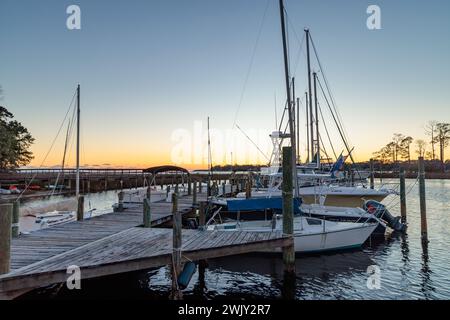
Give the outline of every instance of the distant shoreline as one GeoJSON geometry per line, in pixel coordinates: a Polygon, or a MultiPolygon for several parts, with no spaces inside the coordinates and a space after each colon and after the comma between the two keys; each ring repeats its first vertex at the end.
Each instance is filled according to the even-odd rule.
{"type": "MultiPolygon", "coordinates": [[[[431,179],[443,180],[450,179],[450,172],[444,172],[446,173],[438,172],[426,172],[425,174],[425,178],[428,179],[433,180],[431,179]]],[[[398,172],[394,172],[384,173],[375,172],[374,175],[375,178],[399,178],[399,174],[398,172]]],[[[418,173],[416,172],[406,172],[405,174],[405,178],[409,179],[413,179],[417,178],[418,173]]]]}

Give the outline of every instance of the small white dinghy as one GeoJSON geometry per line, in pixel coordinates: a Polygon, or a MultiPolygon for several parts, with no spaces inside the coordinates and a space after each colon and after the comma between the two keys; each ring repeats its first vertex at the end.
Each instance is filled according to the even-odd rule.
{"type": "MultiPolygon", "coordinates": [[[[381,222],[366,222],[362,223],[350,222],[337,222],[302,216],[296,216],[294,219],[294,238],[295,252],[300,253],[308,253],[343,250],[361,247],[363,243],[367,240],[381,222]]],[[[237,231],[267,232],[272,231],[282,231],[282,215],[274,215],[272,220],[264,220],[240,222],[236,221],[213,225],[208,226],[208,230],[237,231]]]]}
{"type": "Polygon", "coordinates": [[[45,228],[70,222],[76,220],[76,216],[75,212],[71,211],[54,211],[52,212],[44,213],[36,215],[35,218],[35,223],[39,224],[41,228],[45,228]]]}

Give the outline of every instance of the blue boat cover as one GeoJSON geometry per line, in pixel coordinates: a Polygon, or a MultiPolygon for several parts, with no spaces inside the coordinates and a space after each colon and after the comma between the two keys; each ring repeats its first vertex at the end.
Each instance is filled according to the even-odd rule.
{"type": "MultiPolygon", "coordinates": [[[[241,198],[235,199],[227,199],[227,211],[233,212],[242,211],[262,211],[267,209],[271,209],[279,211],[283,210],[282,209],[282,197],[272,197],[268,198],[255,198],[245,199],[241,198]]],[[[300,198],[294,198],[293,201],[294,209],[294,213],[300,213],[300,206],[302,202],[300,198]]]]}

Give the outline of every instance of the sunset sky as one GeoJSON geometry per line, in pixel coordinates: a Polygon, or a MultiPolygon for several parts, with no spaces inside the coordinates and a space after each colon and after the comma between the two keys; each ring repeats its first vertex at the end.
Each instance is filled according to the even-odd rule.
{"type": "MultiPolygon", "coordinates": [[[[176,163],[189,168],[205,167],[207,159],[206,118],[210,117],[213,163],[233,162],[263,163],[267,160],[233,123],[237,124],[268,157],[271,150],[269,135],[275,128],[275,100],[278,121],[286,99],[278,0],[170,0],[126,1],[48,0],[42,1],[0,0],[0,81],[4,97],[0,102],[26,126],[35,138],[33,166],[52,166],[61,164],[67,123],[65,122],[53,148],[43,161],[61,125],[78,83],[81,85],[82,165],[145,167],[161,164],[176,163]],[[81,30],[68,30],[66,8],[73,3],[81,7],[81,30]]],[[[428,120],[450,122],[450,36],[450,1],[366,0],[285,0],[288,19],[291,75],[296,77],[297,91],[302,99],[306,88],[304,46],[299,50],[304,28],[309,27],[357,159],[365,160],[389,141],[395,132],[425,140],[424,127],[428,120]],[[381,8],[381,30],[368,30],[366,8],[373,3],[381,8]]],[[[343,148],[324,101],[321,101],[327,127],[339,153],[343,148]]],[[[303,153],[306,143],[305,124],[301,119],[301,148],[303,153]]],[[[74,145],[72,141],[68,156],[70,166],[74,163],[74,145]]],[[[313,70],[320,69],[314,60],[313,70]]]]}

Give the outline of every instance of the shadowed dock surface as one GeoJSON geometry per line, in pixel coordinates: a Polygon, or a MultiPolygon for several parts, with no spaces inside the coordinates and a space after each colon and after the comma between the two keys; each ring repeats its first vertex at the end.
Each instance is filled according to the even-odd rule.
{"type": "MultiPolygon", "coordinates": [[[[141,225],[143,222],[143,208],[142,204],[126,204],[124,212],[113,212],[94,217],[83,221],[76,221],[22,235],[12,240],[11,253],[11,269],[12,271],[53,256],[122,231],[134,227],[141,225]]],[[[151,217],[152,221],[152,226],[158,226],[172,219],[171,207],[171,203],[163,202],[156,202],[151,205],[152,213],[151,217]]],[[[179,199],[178,209],[183,213],[191,211],[192,196],[186,196],[179,199]]],[[[206,199],[205,195],[201,195],[200,200],[206,199]]]]}
{"type": "MultiPolygon", "coordinates": [[[[139,203],[125,203],[123,212],[112,212],[82,221],[76,221],[26,234],[12,240],[11,253],[11,272],[0,277],[0,298],[12,298],[35,288],[66,281],[68,276],[67,268],[72,265],[80,266],[82,279],[145,269],[170,264],[172,257],[173,230],[165,228],[142,228],[143,216],[143,206],[139,203]]],[[[277,248],[292,244],[292,239],[278,232],[252,232],[204,231],[188,229],[182,231],[182,259],[197,260],[277,248]]],[[[172,206],[171,202],[159,201],[151,204],[151,214],[152,226],[158,226],[172,220],[172,206]]],[[[180,196],[178,203],[178,210],[182,215],[193,211],[192,196],[180,196]]],[[[197,201],[206,201],[206,194],[197,194],[197,201]]]]}

